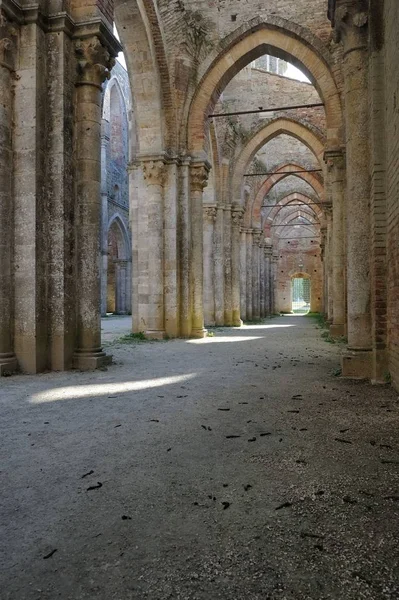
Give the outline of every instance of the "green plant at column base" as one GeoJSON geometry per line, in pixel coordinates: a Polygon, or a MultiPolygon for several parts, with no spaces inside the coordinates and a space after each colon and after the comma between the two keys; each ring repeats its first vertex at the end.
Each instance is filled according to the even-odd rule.
{"type": "Polygon", "coordinates": [[[321,336],[326,342],[333,344],[334,344],[338,341],[333,337],[331,336],[329,331],[327,330],[322,333],[321,336]]]}
{"type": "Polygon", "coordinates": [[[386,384],[391,384],[392,382],[392,377],[390,372],[388,371],[387,370],[384,374],[384,380],[386,384]]]}
{"type": "Polygon", "coordinates": [[[138,332],[136,333],[131,333],[121,336],[117,341],[120,343],[130,343],[138,341],[148,341],[148,339],[145,335],[144,332],[138,332]]]}

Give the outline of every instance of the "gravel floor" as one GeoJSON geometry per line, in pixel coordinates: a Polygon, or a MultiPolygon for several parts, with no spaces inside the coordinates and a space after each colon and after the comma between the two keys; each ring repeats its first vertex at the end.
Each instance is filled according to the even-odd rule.
{"type": "Polygon", "coordinates": [[[283,317],[245,328],[215,330],[215,336],[202,340],[125,344],[109,343],[116,363],[105,372],[49,374],[11,377],[0,382],[1,435],[0,442],[0,600],[50,600],[61,599],[142,600],[272,600],[276,599],[397,600],[399,596],[399,404],[397,394],[391,389],[337,378],[339,348],[322,340],[313,320],[306,317],[283,317]]]}

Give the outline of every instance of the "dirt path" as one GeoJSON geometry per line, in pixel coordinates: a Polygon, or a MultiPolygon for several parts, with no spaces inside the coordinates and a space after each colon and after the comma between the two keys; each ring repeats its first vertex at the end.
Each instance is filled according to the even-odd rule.
{"type": "Polygon", "coordinates": [[[311,318],[285,316],[250,328],[218,330],[212,339],[111,346],[116,364],[104,372],[11,377],[0,382],[1,437],[0,496],[0,600],[98,599],[103,600],[267,600],[282,599],[393,600],[399,598],[399,405],[397,395],[390,389],[341,380],[332,374],[339,366],[338,348],[323,341],[311,318]]]}

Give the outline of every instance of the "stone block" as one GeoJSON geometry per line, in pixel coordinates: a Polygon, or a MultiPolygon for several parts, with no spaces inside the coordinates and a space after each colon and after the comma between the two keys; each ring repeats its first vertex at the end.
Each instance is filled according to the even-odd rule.
{"type": "Polygon", "coordinates": [[[356,379],[369,379],[372,374],[372,351],[363,350],[357,351],[347,349],[342,356],[342,376],[344,377],[356,379]]]}

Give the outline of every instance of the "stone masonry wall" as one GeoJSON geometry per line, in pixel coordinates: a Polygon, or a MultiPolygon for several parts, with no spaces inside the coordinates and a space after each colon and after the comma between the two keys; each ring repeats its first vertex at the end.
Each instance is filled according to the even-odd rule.
{"type": "Polygon", "coordinates": [[[388,295],[388,344],[390,359],[390,372],[395,385],[399,390],[399,72],[398,68],[399,58],[398,34],[399,28],[399,5],[397,0],[385,0],[384,16],[385,32],[385,77],[386,87],[385,94],[387,139],[386,140],[387,172],[387,220],[388,228],[387,233],[388,295]]]}

